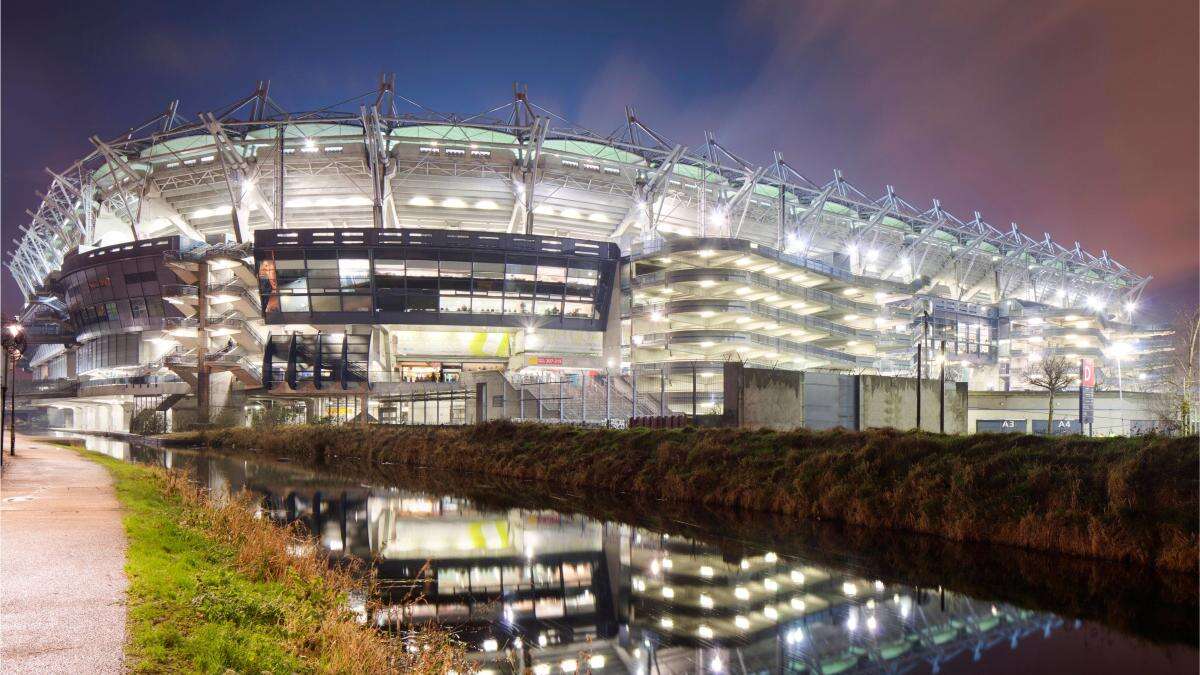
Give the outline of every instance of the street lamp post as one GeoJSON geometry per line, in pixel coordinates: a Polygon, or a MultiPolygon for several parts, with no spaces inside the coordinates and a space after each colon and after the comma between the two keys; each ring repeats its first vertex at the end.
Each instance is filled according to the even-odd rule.
{"type": "MultiPolygon", "coordinates": [[[[9,411],[8,418],[9,428],[10,456],[15,456],[15,422],[16,364],[23,354],[27,345],[27,340],[22,326],[18,323],[13,322],[4,326],[0,333],[0,345],[3,349],[3,358],[5,362],[5,386],[0,389],[0,411],[4,404],[3,393],[9,393],[9,411]],[[9,380],[8,371],[11,371],[11,393],[7,384],[9,380]]],[[[3,452],[3,417],[0,417],[0,456],[3,452]]]]}

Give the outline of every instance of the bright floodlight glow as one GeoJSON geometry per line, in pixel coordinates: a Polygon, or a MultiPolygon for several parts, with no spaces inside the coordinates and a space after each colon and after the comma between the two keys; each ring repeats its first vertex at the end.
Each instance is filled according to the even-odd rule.
{"type": "Polygon", "coordinates": [[[303,144],[304,149],[307,151],[314,151],[316,148],[316,144],[314,140],[310,138],[305,138],[303,144]]]}
{"type": "Polygon", "coordinates": [[[873,262],[878,259],[879,255],[878,250],[874,249],[869,249],[866,254],[866,259],[873,262]]]}
{"type": "Polygon", "coordinates": [[[709,212],[709,223],[716,227],[724,227],[727,223],[727,216],[723,208],[715,207],[709,212]]]}
{"type": "Polygon", "coordinates": [[[1136,303],[1131,301],[1125,303],[1124,308],[1127,313],[1133,313],[1136,309],[1136,303]]]}
{"type": "Polygon", "coordinates": [[[1089,296],[1086,301],[1088,308],[1095,310],[1099,310],[1103,309],[1104,305],[1102,301],[1098,297],[1094,296],[1089,296]]]}

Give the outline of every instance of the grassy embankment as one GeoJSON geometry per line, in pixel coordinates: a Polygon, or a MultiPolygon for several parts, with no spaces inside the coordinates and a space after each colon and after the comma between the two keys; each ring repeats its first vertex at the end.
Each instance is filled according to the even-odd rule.
{"type": "Polygon", "coordinates": [[[129,580],[126,666],[133,672],[373,673],[397,671],[439,673],[455,668],[464,673],[463,650],[445,633],[434,629],[416,634],[416,642],[429,647],[410,654],[397,641],[361,622],[347,604],[351,594],[365,590],[372,579],[345,567],[333,567],[301,531],[256,518],[247,496],[219,499],[198,488],[183,473],[123,462],[80,449],[88,458],[105,466],[114,478],[117,496],[124,508],[123,521],[128,541],[126,572],[129,580]]]}
{"type": "Polygon", "coordinates": [[[235,428],[174,436],[171,442],[256,451],[315,463],[382,462],[547,481],[576,488],[596,488],[656,499],[777,512],[803,518],[937,535],[955,541],[998,543],[1045,551],[1128,562],[1181,572],[1194,572],[1198,562],[1198,473],[1200,461],[1196,438],[1104,438],[995,435],[948,436],[880,430],[864,432],[756,431],[729,429],[650,429],[612,430],[495,422],[459,428],[294,426],[265,429],[235,428]]]}

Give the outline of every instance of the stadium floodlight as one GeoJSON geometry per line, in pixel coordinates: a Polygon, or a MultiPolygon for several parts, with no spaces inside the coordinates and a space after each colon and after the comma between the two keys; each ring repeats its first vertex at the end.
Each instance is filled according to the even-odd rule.
{"type": "Polygon", "coordinates": [[[709,217],[709,222],[712,226],[720,228],[726,226],[728,222],[727,215],[722,207],[714,207],[710,210],[709,217]]]}

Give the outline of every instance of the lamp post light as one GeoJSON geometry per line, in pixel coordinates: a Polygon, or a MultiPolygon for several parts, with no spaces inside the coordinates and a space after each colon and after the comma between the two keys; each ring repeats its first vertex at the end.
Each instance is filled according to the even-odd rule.
{"type": "Polygon", "coordinates": [[[4,326],[0,333],[0,345],[3,349],[4,371],[4,386],[0,388],[0,457],[3,453],[3,414],[4,394],[9,394],[9,412],[8,416],[9,430],[10,456],[15,455],[15,422],[16,365],[27,347],[27,339],[22,325],[15,321],[4,326]],[[8,384],[11,378],[11,394],[8,384]]]}

